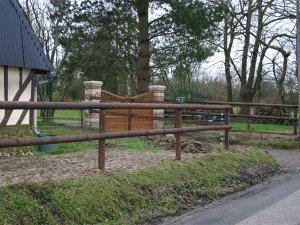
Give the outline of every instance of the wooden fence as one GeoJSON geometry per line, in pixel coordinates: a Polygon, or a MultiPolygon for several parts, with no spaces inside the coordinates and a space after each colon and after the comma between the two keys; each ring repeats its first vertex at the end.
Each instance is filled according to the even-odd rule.
{"type": "MultiPolygon", "coordinates": [[[[153,109],[111,109],[106,111],[106,125],[105,130],[110,131],[123,131],[153,129],[153,109]]],[[[135,96],[120,96],[110,92],[102,90],[101,93],[101,98],[98,99],[99,100],[101,99],[102,102],[115,103],[128,103],[154,101],[154,92],[149,92],[145,93],[135,96]]],[[[92,99],[97,100],[97,98],[92,99]]]]}
{"type": "MultiPolygon", "coordinates": [[[[298,106],[296,105],[275,104],[253,103],[230,102],[205,101],[189,101],[185,103],[191,104],[195,104],[218,105],[225,105],[230,104],[233,108],[237,107],[241,108],[241,112],[247,112],[242,114],[238,113],[234,113],[232,109],[230,112],[230,118],[243,118],[247,120],[247,131],[252,131],[251,126],[255,120],[267,120],[291,122],[293,125],[293,135],[297,135],[299,122],[298,115],[298,106]],[[266,107],[275,108],[283,108],[288,110],[292,116],[273,116],[257,115],[253,115],[253,107],[258,108],[266,107]]],[[[211,116],[219,116],[221,113],[213,112],[215,113],[200,112],[193,110],[189,110],[184,112],[185,115],[204,116],[210,115],[211,116]]],[[[175,102],[168,102],[169,104],[175,102]]]]}
{"type": "Polygon", "coordinates": [[[229,123],[229,114],[232,107],[228,105],[214,105],[192,104],[172,104],[150,103],[82,103],[60,102],[18,102],[0,101],[0,109],[61,109],[78,109],[99,110],[99,133],[82,135],[58,136],[46,137],[26,138],[4,139],[0,139],[0,148],[12,147],[60,143],[79,142],[84,141],[99,140],[98,163],[98,169],[105,170],[105,140],[109,139],[129,137],[148,136],[166,134],[175,134],[176,140],[176,160],[181,160],[181,134],[191,132],[213,130],[225,130],[225,138],[224,145],[227,150],[229,147],[229,131],[231,127],[229,123]],[[113,109],[170,109],[175,110],[175,127],[173,128],[156,129],[133,131],[129,131],[107,132],[105,129],[106,125],[106,111],[113,109]],[[205,110],[223,110],[225,114],[225,124],[182,128],[182,110],[192,110],[190,109],[205,110]]]}

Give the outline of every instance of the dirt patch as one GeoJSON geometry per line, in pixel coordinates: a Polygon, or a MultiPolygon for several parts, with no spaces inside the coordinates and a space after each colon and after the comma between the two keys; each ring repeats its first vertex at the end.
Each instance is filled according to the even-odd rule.
{"type": "MultiPolygon", "coordinates": [[[[69,178],[74,178],[88,176],[97,172],[97,150],[90,150],[86,151],[83,151],[59,155],[48,155],[24,157],[16,157],[0,159],[0,186],[14,184],[37,182],[43,182],[49,180],[57,180],[69,178]]],[[[133,171],[150,166],[154,166],[159,164],[166,160],[174,160],[175,156],[174,151],[149,152],[150,151],[133,151],[123,150],[112,148],[107,150],[106,161],[106,172],[127,171],[133,171]]],[[[197,154],[183,153],[181,159],[186,160],[195,157],[199,157],[203,154],[197,154]]]]}
{"type": "Polygon", "coordinates": [[[213,146],[207,143],[202,142],[194,140],[185,140],[187,141],[183,142],[182,147],[183,152],[190,153],[209,153],[213,148],[213,146]]]}
{"type": "Polygon", "coordinates": [[[272,175],[277,171],[277,167],[275,165],[259,164],[255,164],[249,167],[243,168],[240,169],[240,176],[239,181],[243,183],[251,184],[252,185],[263,180],[264,179],[272,175]]]}
{"type": "MultiPolygon", "coordinates": [[[[267,141],[275,141],[273,140],[282,141],[296,140],[294,135],[281,134],[271,133],[265,133],[245,132],[230,132],[230,144],[237,144],[246,143],[252,140],[267,141]]],[[[192,139],[203,142],[216,143],[221,143],[224,137],[224,132],[216,131],[205,131],[207,132],[195,133],[187,133],[183,135],[185,139],[186,138],[192,139]]]]}
{"type": "MultiPolygon", "coordinates": [[[[182,139],[182,152],[189,153],[197,154],[198,153],[209,153],[214,148],[211,144],[201,141],[194,140],[194,139],[188,136],[183,136],[182,139]]],[[[164,147],[169,150],[174,150],[175,148],[175,144],[176,140],[174,135],[173,134],[169,134],[165,136],[155,136],[145,137],[145,138],[149,143],[152,146],[164,147]]]]}
{"type": "Polygon", "coordinates": [[[148,142],[151,146],[160,147],[164,147],[169,150],[174,150],[175,148],[175,136],[173,134],[169,134],[165,136],[164,135],[160,135],[154,136],[143,137],[144,140],[148,141],[148,142]]]}
{"type": "Polygon", "coordinates": [[[232,136],[241,140],[242,141],[256,140],[265,141],[272,141],[276,140],[280,141],[280,140],[284,141],[293,140],[295,139],[295,136],[289,135],[278,134],[268,133],[263,133],[245,132],[232,132],[231,135],[232,136]]]}
{"type": "MultiPolygon", "coordinates": [[[[97,172],[97,150],[82,151],[60,155],[38,155],[18,157],[0,158],[0,186],[14,184],[37,182],[43,182],[49,180],[57,180],[69,178],[74,178],[88,176],[97,172]]],[[[174,160],[175,156],[174,150],[175,142],[174,136],[170,135],[165,137],[159,136],[155,136],[147,138],[150,144],[154,146],[162,146],[172,150],[168,151],[152,152],[143,150],[139,151],[133,150],[124,150],[111,146],[107,148],[106,172],[127,171],[133,171],[150,166],[157,165],[166,160],[174,160]]],[[[214,146],[222,146],[211,138],[211,142],[203,141],[204,133],[194,133],[183,135],[183,150],[182,159],[185,160],[195,157],[199,157],[206,153],[211,151],[214,146]]],[[[284,170],[296,169],[300,171],[300,150],[276,150],[268,148],[266,151],[278,158],[281,163],[284,170]]],[[[283,135],[258,134],[252,133],[235,132],[231,134],[241,139],[247,140],[256,138],[263,140],[288,140],[295,137],[283,135]]],[[[247,151],[247,147],[243,145],[230,145],[231,151],[235,151],[242,152],[247,151]]],[[[245,172],[245,176],[251,178],[252,174],[259,173],[263,168],[255,169],[257,170],[245,172]]],[[[207,135],[215,136],[220,134],[211,132],[207,135]]]]}

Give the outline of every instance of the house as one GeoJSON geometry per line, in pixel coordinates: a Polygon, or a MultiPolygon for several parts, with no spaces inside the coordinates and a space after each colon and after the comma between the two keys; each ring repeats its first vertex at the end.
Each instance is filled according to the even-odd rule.
{"type": "MultiPolygon", "coordinates": [[[[0,101],[34,101],[34,83],[35,77],[39,74],[49,74],[53,69],[53,67],[45,54],[41,45],[33,30],[26,19],[18,0],[0,0],[0,101]]],[[[27,124],[31,122],[30,118],[33,118],[33,110],[0,110],[0,126],[27,124]]]]}

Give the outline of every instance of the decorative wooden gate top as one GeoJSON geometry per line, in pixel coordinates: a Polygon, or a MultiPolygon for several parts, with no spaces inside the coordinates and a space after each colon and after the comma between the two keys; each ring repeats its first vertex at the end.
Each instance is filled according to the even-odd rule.
{"type": "MultiPolygon", "coordinates": [[[[162,118],[164,117],[164,109],[136,109],[132,110],[107,110],[106,131],[122,131],[131,130],[156,129],[160,129],[164,127],[164,122],[162,118]]],[[[150,85],[149,88],[150,91],[136,96],[122,96],[106,91],[102,90],[103,82],[99,81],[84,81],[85,93],[85,101],[88,102],[94,101],[113,102],[125,103],[132,102],[145,102],[149,103],[162,102],[164,101],[164,92],[167,87],[160,85],[150,85]]],[[[99,126],[99,118],[98,114],[92,111],[86,111],[86,115],[85,119],[86,123],[86,126],[97,127],[99,126]]]]}
{"type": "MultiPolygon", "coordinates": [[[[138,130],[142,130],[153,129],[153,109],[110,109],[112,110],[107,110],[106,115],[107,113],[106,122],[106,131],[117,131],[138,130]]],[[[101,101],[106,102],[124,102],[122,103],[131,102],[154,102],[154,92],[152,91],[135,96],[120,96],[110,92],[102,90],[101,93],[101,101]]]]}
{"type": "Polygon", "coordinates": [[[154,101],[154,92],[152,91],[135,96],[120,96],[110,92],[103,90],[101,92],[101,101],[110,102],[141,102],[154,101]]]}

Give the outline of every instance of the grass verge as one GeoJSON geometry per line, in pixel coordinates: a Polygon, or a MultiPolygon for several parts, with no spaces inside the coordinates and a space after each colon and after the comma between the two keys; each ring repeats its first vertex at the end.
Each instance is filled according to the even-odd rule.
{"type": "MultiPolygon", "coordinates": [[[[38,124],[40,132],[44,134],[51,134],[59,136],[70,135],[75,135],[73,134],[81,135],[98,132],[94,129],[73,127],[69,127],[58,123],[46,121],[39,121],[38,124]]],[[[154,152],[167,150],[166,148],[157,146],[151,146],[148,141],[141,138],[124,138],[118,139],[107,140],[108,146],[120,148],[128,150],[145,150],[154,152]]],[[[98,141],[88,141],[84,142],[60,143],[57,151],[49,153],[53,154],[61,154],[79,151],[83,150],[96,149],[98,146],[98,141]]],[[[1,128],[1,135],[0,139],[5,138],[18,137],[27,138],[35,136],[29,126],[16,127],[12,126],[13,127],[1,128]]],[[[36,151],[38,147],[34,146],[29,147],[7,148],[3,151],[4,153],[19,152],[36,151]]]]}
{"type": "MultiPolygon", "coordinates": [[[[281,132],[289,131],[293,132],[293,126],[291,125],[287,125],[271,124],[267,124],[253,123],[255,124],[251,124],[251,131],[258,132],[272,132],[283,131],[281,132]]],[[[235,131],[247,131],[247,123],[236,122],[232,122],[231,120],[232,130],[235,131]]],[[[193,121],[187,122],[183,121],[183,126],[185,127],[189,127],[194,126],[193,121]]],[[[174,126],[174,122],[166,121],[165,124],[165,126],[174,126]]]]}
{"type": "MultiPolygon", "coordinates": [[[[26,126],[22,126],[22,128],[16,126],[4,127],[0,127],[0,139],[18,138],[22,138],[31,137],[33,134],[32,129],[28,126],[24,125],[26,126]]],[[[33,151],[35,151],[35,147],[31,146],[29,147],[17,147],[7,148],[1,149],[0,153],[22,152],[33,151]]]]}
{"type": "Polygon", "coordinates": [[[295,150],[299,150],[300,152],[300,135],[299,137],[289,140],[281,140],[265,141],[261,141],[253,140],[249,141],[249,145],[250,145],[263,148],[270,147],[274,149],[278,149],[295,150]]]}
{"type": "MultiPolygon", "coordinates": [[[[69,109],[62,110],[56,109],[54,115],[54,119],[69,120],[74,120],[79,121],[81,120],[81,116],[84,116],[84,109],[82,113],[81,110],[67,110],[69,109]]],[[[40,115],[40,111],[39,109],[37,115],[40,115]]]]}
{"type": "MultiPolygon", "coordinates": [[[[289,125],[268,124],[257,124],[253,123],[255,124],[251,124],[251,130],[257,132],[267,132],[284,131],[291,131],[293,130],[293,126],[289,125]]],[[[247,131],[247,123],[242,123],[232,122],[232,130],[237,131],[247,131]]]]}
{"type": "Polygon", "coordinates": [[[13,224],[119,224],[124,225],[142,223],[158,217],[175,214],[181,210],[193,204],[204,204],[216,198],[244,188],[251,184],[255,183],[274,172],[278,166],[277,161],[265,152],[253,149],[243,153],[224,151],[219,149],[207,156],[184,162],[166,162],[158,167],[141,170],[133,173],[121,172],[114,174],[102,174],[80,179],[70,179],[64,181],[0,188],[0,220],[4,225],[13,224]],[[253,174],[249,168],[257,168],[258,174],[253,174]]]}

